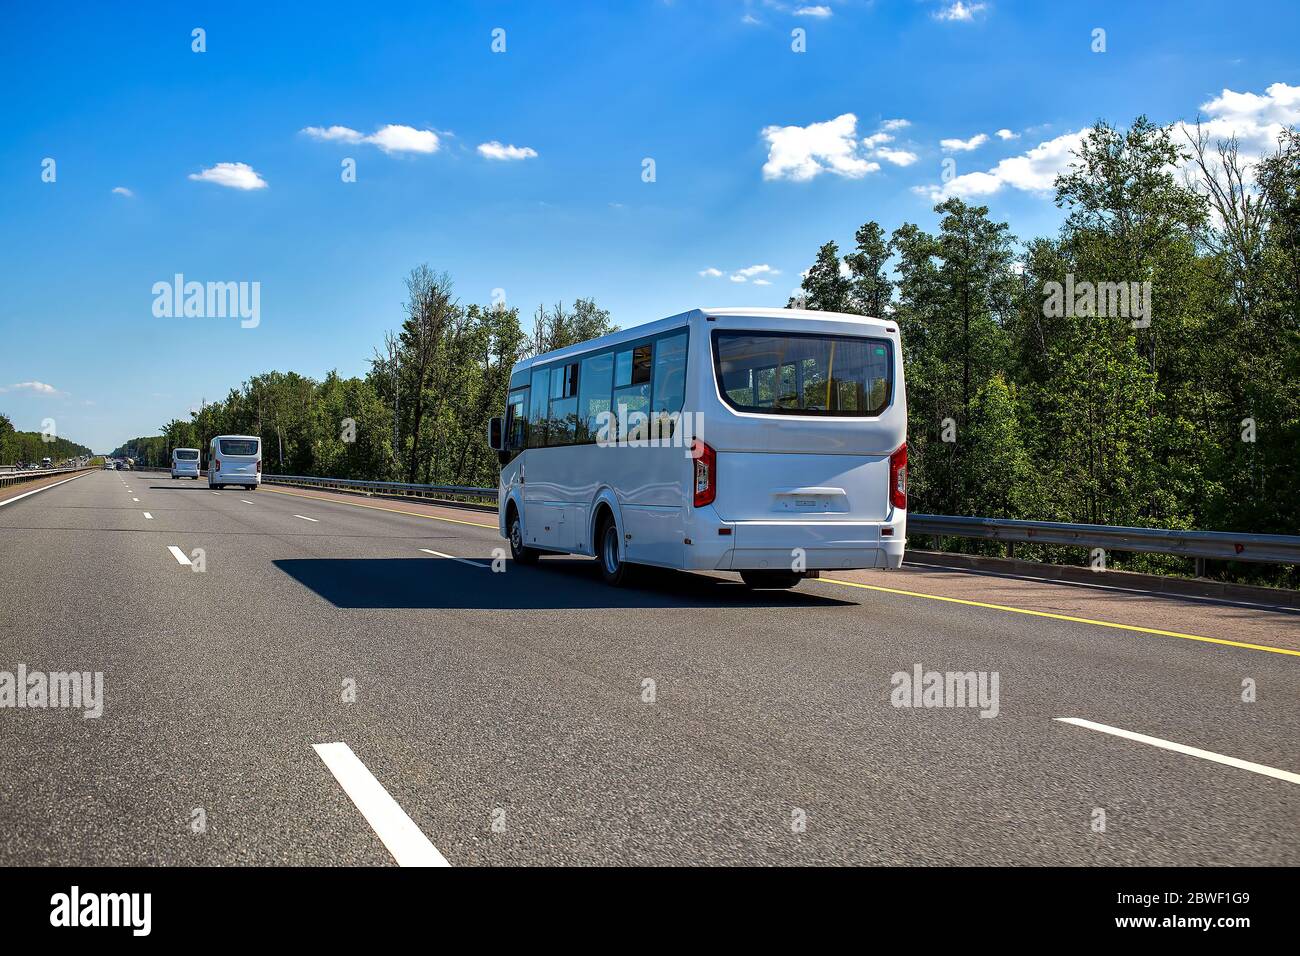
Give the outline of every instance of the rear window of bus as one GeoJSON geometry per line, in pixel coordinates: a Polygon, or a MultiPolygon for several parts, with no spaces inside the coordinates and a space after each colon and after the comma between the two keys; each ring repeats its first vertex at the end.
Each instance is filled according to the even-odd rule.
{"type": "Polygon", "coordinates": [[[715,330],[713,336],[715,367],[721,393],[728,404],[737,411],[812,416],[868,417],[880,414],[890,404],[892,389],[892,349],[889,340],[855,336],[825,335],[813,333],[769,333],[715,330]]]}
{"type": "Polygon", "coordinates": [[[197,450],[177,450],[175,453],[175,458],[180,461],[193,461],[198,459],[199,454],[197,450]]]}
{"type": "Polygon", "coordinates": [[[258,441],[250,439],[222,439],[219,444],[221,454],[231,456],[255,456],[258,452],[258,441]]]}

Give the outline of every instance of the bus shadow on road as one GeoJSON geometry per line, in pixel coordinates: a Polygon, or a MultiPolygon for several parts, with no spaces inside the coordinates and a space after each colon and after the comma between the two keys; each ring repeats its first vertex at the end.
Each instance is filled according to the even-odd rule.
{"type": "Polygon", "coordinates": [[[747,608],[780,607],[804,608],[852,606],[850,602],[798,590],[751,591],[738,581],[660,569],[642,569],[633,587],[613,588],[604,584],[593,560],[548,559],[535,566],[521,567],[508,562],[504,573],[494,573],[485,557],[478,568],[446,558],[312,558],[275,560],[273,565],[336,607],[360,609],[471,609],[494,610],[614,608],[747,608]]]}

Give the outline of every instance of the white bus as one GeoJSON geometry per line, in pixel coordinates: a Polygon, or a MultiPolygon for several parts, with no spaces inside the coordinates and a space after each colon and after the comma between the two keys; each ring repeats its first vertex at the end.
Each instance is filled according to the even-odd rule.
{"type": "Polygon", "coordinates": [[[225,435],[213,438],[210,444],[207,477],[209,488],[219,488],[231,485],[246,487],[254,490],[260,485],[262,467],[260,438],[256,436],[238,435],[225,435]]]}
{"type": "Polygon", "coordinates": [[[171,476],[173,480],[183,477],[188,477],[197,480],[200,476],[200,450],[195,448],[175,448],[172,453],[171,476]]]}
{"type": "Polygon", "coordinates": [[[900,567],[906,532],[906,410],[902,354],[896,322],[859,316],[789,309],[697,309],[519,362],[512,371],[505,417],[491,420],[488,437],[502,464],[499,482],[499,529],[517,562],[530,563],[544,551],[597,556],[606,582],[622,584],[630,565],[653,565],[684,570],[736,570],[751,588],[786,588],[826,570],[900,567]]]}

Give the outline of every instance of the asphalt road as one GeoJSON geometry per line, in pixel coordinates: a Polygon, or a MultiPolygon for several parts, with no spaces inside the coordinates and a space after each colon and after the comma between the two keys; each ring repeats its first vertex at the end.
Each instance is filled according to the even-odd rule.
{"type": "MultiPolygon", "coordinates": [[[[1285,648],[1297,646],[1297,615],[1172,599],[1088,592],[1089,614],[1048,617],[989,606],[996,579],[962,574],[965,603],[925,597],[926,577],[906,572],[852,577],[914,595],[808,581],[791,593],[749,593],[735,576],[652,572],[633,590],[606,589],[588,559],[547,558],[537,567],[490,568],[498,539],[491,514],[320,499],[270,490],[221,492],[151,473],[95,472],[0,507],[0,672],[102,671],[103,717],[86,720],[78,709],[0,708],[0,864],[390,864],[423,839],[450,864],[1300,864],[1300,656],[1155,634],[1143,622],[1158,602],[1162,629],[1285,648]],[[998,678],[997,708],[894,707],[892,676],[922,670],[985,672],[998,678]],[[378,782],[355,802],[315,746],[342,742],[378,782]],[[1070,717],[1192,749],[1191,753],[1056,719],[1070,717]],[[414,826],[394,837],[392,807],[375,807],[379,786],[414,826]],[[1083,623],[1109,610],[1106,620],[1147,630],[1083,623]]],[[[1015,582],[1048,606],[1070,600],[1071,586],[1015,582]]]]}

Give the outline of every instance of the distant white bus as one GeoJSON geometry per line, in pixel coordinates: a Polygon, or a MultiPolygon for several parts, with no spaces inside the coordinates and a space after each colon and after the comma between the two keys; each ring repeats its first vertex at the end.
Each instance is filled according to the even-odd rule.
{"type": "Polygon", "coordinates": [[[210,444],[207,475],[209,487],[220,488],[230,485],[250,488],[254,490],[260,485],[262,465],[260,438],[256,436],[238,435],[225,435],[213,438],[210,444]]]}
{"type": "Polygon", "coordinates": [[[171,476],[174,480],[183,477],[188,477],[197,480],[200,476],[200,450],[193,448],[175,448],[172,453],[171,476]]]}
{"type": "Polygon", "coordinates": [[[684,313],[520,362],[513,368],[505,415],[489,425],[489,443],[500,457],[499,528],[517,562],[533,562],[545,551],[597,556],[606,582],[622,584],[630,565],[653,565],[684,570],[736,570],[752,588],[786,588],[826,570],[900,567],[906,533],[906,409],[902,354],[896,322],[852,315],[787,309],[708,309],[684,313]]]}

